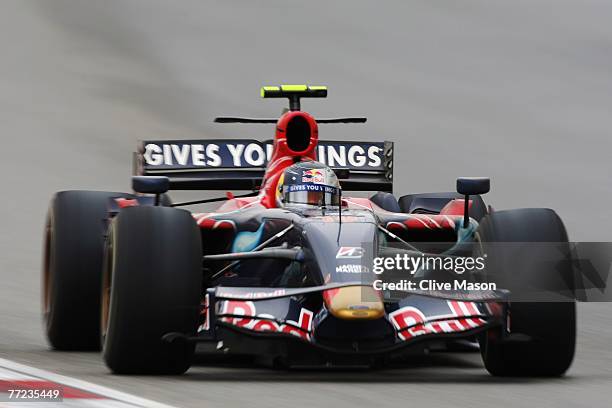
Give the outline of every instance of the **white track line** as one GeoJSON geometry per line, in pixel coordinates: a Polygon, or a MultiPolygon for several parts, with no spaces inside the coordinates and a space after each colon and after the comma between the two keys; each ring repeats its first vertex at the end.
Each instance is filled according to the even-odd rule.
{"type": "Polygon", "coordinates": [[[95,405],[104,406],[113,406],[113,401],[120,402],[134,406],[152,408],[174,408],[174,407],[139,397],[96,384],[58,374],[22,364],[9,360],[0,358],[0,367],[14,371],[18,374],[35,377],[70,387],[79,389],[91,393],[99,395],[109,400],[99,400],[95,401],[95,405]]]}

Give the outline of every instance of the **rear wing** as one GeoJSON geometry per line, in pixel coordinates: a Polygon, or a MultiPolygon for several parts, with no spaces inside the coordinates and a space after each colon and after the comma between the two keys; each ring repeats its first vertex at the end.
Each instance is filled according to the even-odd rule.
{"type": "MultiPolygon", "coordinates": [[[[257,190],[261,185],[267,163],[272,153],[272,141],[261,142],[247,139],[217,139],[215,140],[163,140],[141,141],[134,155],[133,168],[133,175],[162,175],[170,178],[170,188],[174,190],[257,190]]],[[[393,178],[393,142],[369,142],[319,141],[317,148],[317,159],[331,167],[338,174],[342,188],[347,191],[383,191],[392,192],[393,178]]]]}

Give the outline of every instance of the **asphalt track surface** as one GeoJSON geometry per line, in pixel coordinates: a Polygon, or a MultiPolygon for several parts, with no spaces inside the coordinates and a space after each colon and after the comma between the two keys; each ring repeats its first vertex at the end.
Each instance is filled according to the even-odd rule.
{"type": "Polygon", "coordinates": [[[0,169],[2,183],[0,251],[0,357],[178,406],[305,406],[309,407],[412,406],[571,406],[608,407],[612,396],[612,304],[580,304],[577,356],[566,378],[547,380],[494,379],[486,374],[478,354],[438,354],[418,360],[406,367],[379,371],[305,372],[272,371],[241,363],[226,365],[196,365],[183,377],[121,377],[110,375],[96,353],[63,353],[50,351],[43,336],[39,305],[41,237],[47,202],[54,191],[68,189],[128,190],[130,155],[138,139],[218,137],[269,138],[273,129],[266,125],[214,125],[211,118],[218,115],[270,116],[279,114],[282,101],[258,99],[259,85],[304,82],[329,85],[329,99],[305,101],[304,108],[319,116],[368,115],[367,125],[322,125],[321,138],[396,141],[396,193],[451,190],[458,175],[486,175],[492,178],[492,191],[486,200],[497,208],[554,207],[565,221],[572,240],[609,241],[612,229],[611,136],[612,66],[612,2],[577,0],[326,2],[264,2],[2,0],[0,15],[0,169]]]}

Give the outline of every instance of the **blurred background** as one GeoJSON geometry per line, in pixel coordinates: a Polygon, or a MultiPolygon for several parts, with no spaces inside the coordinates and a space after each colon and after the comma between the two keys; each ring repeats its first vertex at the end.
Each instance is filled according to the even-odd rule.
{"type": "Polygon", "coordinates": [[[575,364],[565,379],[540,381],[501,381],[488,377],[477,355],[432,356],[426,363],[405,369],[359,373],[281,373],[253,368],[195,366],[186,377],[174,378],[121,378],[110,376],[97,354],[49,352],[43,335],[40,315],[39,282],[43,223],[49,198],[55,191],[67,189],[129,190],[131,155],[138,139],[199,138],[271,138],[272,125],[216,125],[211,120],[220,115],[275,117],[282,111],[284,100],[259,100],[259,86],[286,83],[329,85],[328,100],[305,100],[302,107],[316,116],[366,115],[369,119],[366,125],[321,125],[321,139],[388,140],[395,141],[395,195],[432,191],[453,191],[456,176],[490,176],[493,190],[484,199],[495,208],[550,207],[558,210],[573,241],[609,241],[612,234],[610,163],[612,120],[612,2],[600,0],[546,0],[286,1],[120,0],[1,0],[0,9],[0,169],[4,186],[1,203],[0,273],[0,356],[182,406],[199,406],[201,400],[212,406],[287,404],[309,406],[419,403],[428,406],[467,404],[476,406],[536,404],[602,406],[608,403],[612,384],[612,332],[607,304],[580,305],[578,349],[575,364]]]}

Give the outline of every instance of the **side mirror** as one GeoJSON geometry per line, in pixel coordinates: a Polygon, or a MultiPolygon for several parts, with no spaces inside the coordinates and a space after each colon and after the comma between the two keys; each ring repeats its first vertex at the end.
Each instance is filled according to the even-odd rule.
{"type": "Polygon", "coordinates": [[[456,188],[458,193],[465,196],[463,228],[467,228],[469,224],[469,196],[474,195],[487,194],[490,190],[490,179],[482,177],[459,177],[456,182],[456,188]]]}
{"type": "Polygon", "coordinates": [[[159,205],[159,196],[164,193],[168,191],[170,186],[169,178],[165,176],[132,176],[132,187],[135,192],[149,194],[155,194],[156,196],[155,205],[159,205]]]}
{"type": "Polygon", "coordinates": [[[459,177],[456,182],[456,189],[459,194],[466,195],[476,195],[485,194],[490,191],[490,179],[481,177],[459,177]]]}

